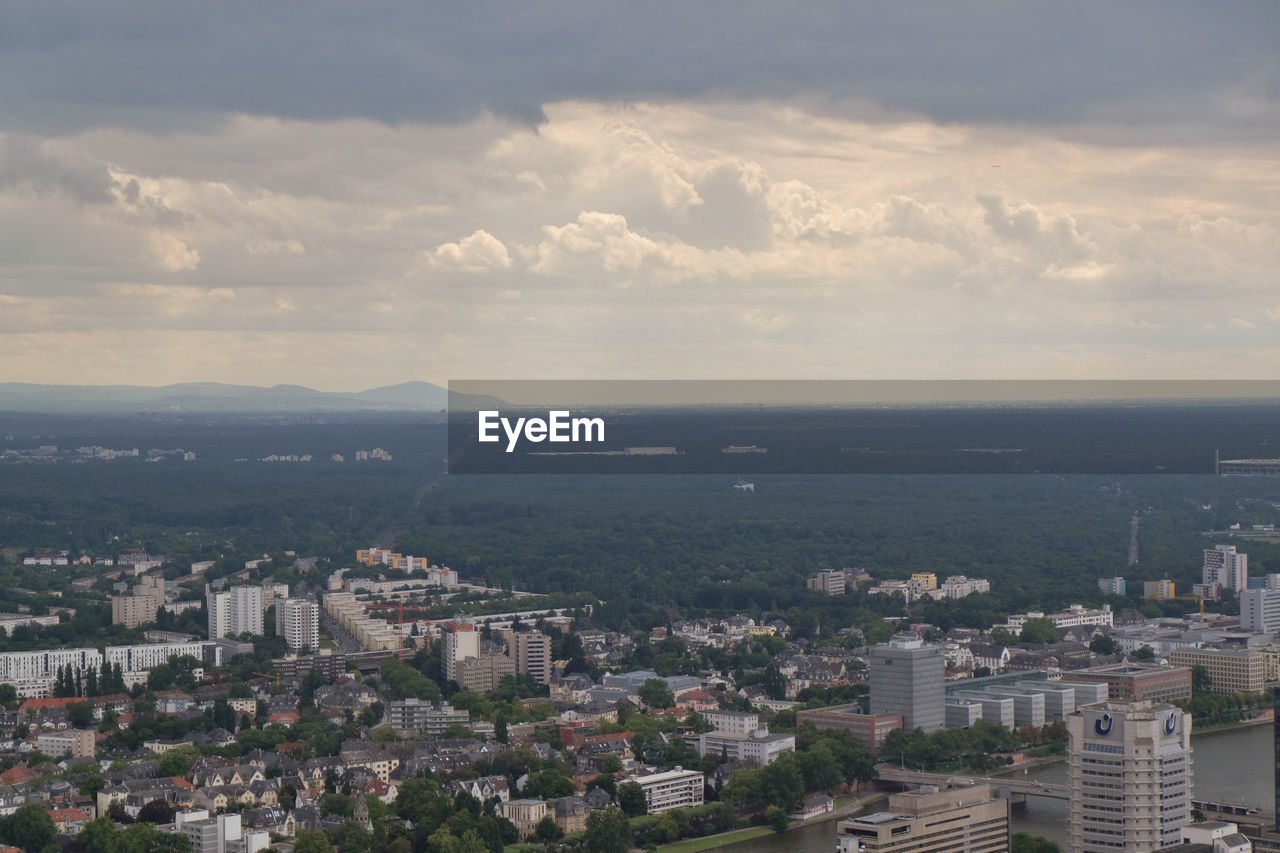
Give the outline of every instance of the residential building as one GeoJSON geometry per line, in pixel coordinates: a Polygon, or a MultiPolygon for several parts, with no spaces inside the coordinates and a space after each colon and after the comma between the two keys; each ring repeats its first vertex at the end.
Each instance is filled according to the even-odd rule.
{"type": "Polygon", "coordinates": [[[807,580],[808,589],[825,593],[829,595],[838,595],[846,593],[846,579],[844,570],[824,570],[807,580]]]}
{"type": "Polygon", "coordinates": [[[516,662],[506,655],[497,653],[483,653],[479,656],[465,658],[456,664],[457,682],[461,688],[483,694],[498,689],[504,677],[516,675],[516,662]]]}
{"type": "Polygon", "coordinates": [[[1161,580],[1144,582],[1143,589],[1144,589],[1143,596],[1146,599],[1161,600],[1175,598],[1175,585],[1173,581],[1169,579],[1163,579],[1161,580]]]}
{"type": "Polygon", "coordinates": [[[971,595],[990,592],[990,580],[979,578],[969,578],[964,575],[953,575],[946,578],[937,589],[941,598],[950,599],[964,598],[971,595]]]}
{"type": "MultiPolygon", "coordinates": [[[[1059,686],[1068,686],[1072,683],[1106,684],[1108,699],[1123,701],[1139,701],[1144,700],[1170,702],[1189,700],[1191,696],[1191,670],[1185,667],[1125,662],[1071,671],[1059,682],[1059,686]]],[[[1077,696],[1077,706],[1082,704],[1077,696]]]]}
{"type": "Polygon", "coordinates": [[[1273,635],[1280,633],[1280,588],[1269,587],[1260,589],[1246,589],[1240,593],[1240,626],[1242,630],[1273,635]]]}
{"type": "Polygon", "coordinates": [[[1222,821],[1205,821],[1186,825],[1181,829],[1181,844],[1172,849],[1177,850],[1181,853],[1190,853],[1197,848],[1205,853],[1252,853],[1253,845],[1249,838],[1239,832],[1238,823],[1222,821]]]}
{"type": "Polygon", "coordinates": [[[625,781],[634,782],[640,785],[645,795],[648,814],[655,814],[674,809],[702,805],[704,801],[704,792],[705,778],[703,773],[684,769],[678,766],[670,771],[643,776],[631,776],[625,781]]]}
{"type": "Polygon", "coordinates": [[[517,674],[530,674],[538,684],[549,684],[551,677],[551,638],[540,632],[514,632],[511,641],[511,654],[515,662],[515,670],[517,674]]]}
{"type": "Polygon", "coordinates": [[[1191,716],[1166,703],[1106,701],[1080,709],[1068,718],[1070,792],[1068,822],[1072,853],[1146,853],[1179,843],[1181,829],[1190,822],[1192,790],[1191,716]]]}
{"type": "Polygon", "coordinates": [[[1247,588],[1247,554],[1239,553],[1235,545],[1217,545],[1212,549],[1205,549],[1202,572],[1202,582],[1207,585],[1215,585],[1221,590],[1229,590],[1238,594],[1247,588]]]}
{"type": "Polygon", "coordinates": [[[878,752],[889,733],[903,727],[901,714],[862,714],[857,705],[831,706],[818,709],[802,710],[797,712],[797,725],[812,723],[817,729],[842,729],[850,731],[874,753],[878,752]]]}
{"type": "Polygon", "coordinates": [[[119,624],[129,628],[135,628],[155,621],[160,606],[165,603],[165,579],[161,576],[143,577],[140,583],[134,586],[132,596],[112,596],[112,624],[119,624]]]}
{"type": "Polygon", "coordinates": [[[480,635],[475,630],[474,626],[466,623],[448,623],[443,628],[442,669],[446,680],[461,683],[460,674],[460,663],[467,658],[477,658],[480,654],[480,635]]]}
{"type": "Polygon", "coordinates": [[[103,656],[96,648],[71,648],[67,649],[51,649],[0,653],[0,683],[13,684],[20,698],[37,698],[51,696],[59,669],[68,668],[74,673],[82,673],[90,667],[102,672],[103,656]]]}
{"type": "Polygon", "coordinates": [[[319,647],[320,606],[316,601],[304,599],[284,599],[276,601],[275,608],[276,630],[277,635],[283,637],[290,648],[296,652],[308,650],[316,651],[319,647]]]}
{"type": "Polygon", "coordinates": [[[838,825],[837,836],[840,853],[952,853],[1005,853],[1010,846],[1008,800],[992,797],[989,784],[976,784],[971,786],[941,789],[929,788],[890,795],[886,811],[843,820],[838,825]]]}
{"type": "Polygon", "coordinates": [[[1187,648],[1173,650],[1169,656],[1170,663],[1190,669],[1199,666],[1206,670],[1210,681],[1209,691],[1215,693],[1261,693],[1266,683],[1267,664],[1263,656],[1251,649],[1187,648]]]}
{"type": "Polygon", "coordinates": [[[69,756],[73,758],[93,758],[95,753],[95,732],[91,729],[67,729],[62,731],[44,732],[37,736],[37,746],[42,753],[54,757],[69,756]]]}
{"type": "Polygon", "coordinates": [[[713,727],[715,731],[742,734],[748,734],[760,728],[759,714],[752,712],[739,712],[715,709],[704,712],[703,717],[713,727]]]}
{"type": "Polygon", "coordinates": [[[872,714],[896,714],[902,717],[904,730],[911,731],[918,727],[928,733],[943,729],[945,722],[944,698],[945,662],[943,646],[924,644],[915,634],[897,634],[888,643],[875,646],[870,653],[870,710],[872,714]]]}
{"type": "Polygon", "coordinates": [[[924,590],[932,590],[937,589],[938,585],[937,577],[935,573],[927,572],[916,572],[911,574],[910,581],[917,583],[924,590]]]}
{"type": "Polygon", "coordinates": [[[534,833],[539,823],[547,814],[548,801],[531,799],[519,799],[500,803],[498,807],[500,815],[513,823],[522,839],[529,837],[534,833]]]}
{"type": "Polygon", "coordinates": [[[769,734],[767,727],[748,734],[723,732],[709,732],[700,734],[698,738],[697,751],[700,757],[708,755],[720,755],[731,761],[753,761],[760,766],[767,765],[784,753],[795,751],[795,736],[790,734],[769,734]]]}
{"type": "Polygon", "coordinates": [[[264,633],[263,618],[263,589],[257,586],[238,586],[224,591],[206,590],[209,638],[214,639],[245,634],[259,636],[264,633]]]}
{"type": "Polygon", "coordinates": [[[1106,595],[1121,596],[1127,595],[1127,585],[1124,577],[1113,577],[1111,578],[1102,578],[1097,581],[1100,591],[1106,595]]]}
{"type": "Polygon", "coordinates": [[[448,704],[437,704],[414,698],[390,701],[386,705],[387,718],[391,727],[402,733],[422,732],[431,735],[439,735],[451,725],[467,725],[469,721],[469,712],[455,709],[448,704]]]}

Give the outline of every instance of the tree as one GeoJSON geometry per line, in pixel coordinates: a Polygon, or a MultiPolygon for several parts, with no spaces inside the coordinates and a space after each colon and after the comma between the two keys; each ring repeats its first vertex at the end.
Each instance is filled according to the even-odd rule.
{"type": "Polygon", "coordinates": [[[991,640],[993,644],[1006,646],[1016,644],[1019,639],[1007,629],[1003,627],[994,627],[991,632],[991,640]]]}
{"type": "Polygon", "coordinates": [[[294,848],[294,853],[332,853],[332,845],[323,831],[299,828],[296,832],[294,848]]]}
{"type": "Polygon", "coordinates": [[[609,754],[602,763],[602,772],[609,774],[619,773],[623,768],[621,758],[615,754],[609,754]]]}
{"type": "Polygon", "coordinates": [[[647,813],[647,803],[643,789],[637,782],[627,782],[617,787],[617,800],[619,805],[628,817],[637,817],[647,813]]]}
{"type": "Polygon", "coordinates": [[[789,825],[790,819],[788,813],[784,810],[775,805],[771,805],[766,808],[764,816],[767,824],[776,832],[780,833],[785,831],[789,825]]]}
{"type": "Polygon", "coordinates": [[[32,803],[22,806],[10,816],[0,821],[0,839],[6,843],[20,848],[27,853],[37,853],[56,843],[58,833],[48,812],[43,804],[32,803]]]}
{"type": "Polygon", "coordinates": [[[66,711],[68,716],[68,720],[73,727],[82,729],[91,727],[94,723],[92,708],[87,702],[74,702],[66,705],[66,711]]]}
{"type": "Polygon", "coordinates": [[[1212,686],[1212,679],[1206,667],[1202,665],[1194,665],[1191,670],[1192,684],[1193,693],[1198,694],[1209,692],[1212,686]]]}
{"type": "Polygon", "coordinates": [[[172,822],[175,809],[163,800],[153,800],[141,806],[136,821],[157,824],[166,824],[172,822]]]}
{"type": "Polygon", "coordinates": [[[1092,638],[1089,644],[1090,651],[1096,654],[1103,655],[1113,655],[1118,653],[1119,647],[1115,640],[1104,634],[1098,634],[1092,638]]]}
{"type": "Polygon", "coordinates": [[[1144,644],[1133,652],[1130,657],[1135,660],[1150,660],[1154,659],[1155,655],[1154,649],[1150,646],[1144,644]]]}
{"type": "Polygon", "coordinates": [[[1059,642],[1059,633],[1056,624],[1048,617],[1028,618],[1024,624],[1019,638],[1021,643],[1028,644],[1050,644],[1059,642]]]}
{"type": "Polygon", "coordinates": [[[553,842],[558,840],[564,836],[563,830],[556,823],[553,815],[547,814],[538,824],[534,833],[534,837],[543,842],[553,842]]]}
{"type": "Polygon", "coordinates": [[[648,708],[655,709],[672,707],[675,703],[674,695],[664,680],[656,678],[646,680],[638,689],[639,698],[648,708]]]}
{"type": "Polygon", "coordinates": [[[603,810],[593,811],[588,815],[583,839],[585,848],[593,853],[628,853],[632,843],[632,833],[629,820],[624,812],[618,806],[610,806],[603,810]]]}
{"type": "Polygon", "coordinates": [[[1039,836],[1035,836],[1021,832],[1013,834],[1011,841],[1011,853],[1061,853],[1061,848],[1055,843],[1039,836]]]}

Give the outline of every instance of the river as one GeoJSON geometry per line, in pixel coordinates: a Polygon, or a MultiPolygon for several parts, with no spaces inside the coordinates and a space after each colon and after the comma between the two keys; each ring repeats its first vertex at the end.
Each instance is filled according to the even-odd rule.
{"type": "MultiPolygon", "coordinates": [[[[1195,799],[1235,803],[1270,811],[1273,805],[1273,730],[1269,724],[1193,736],[1194,786],[1195,799]]],[[[719,848],[729,853],[830,853],[835,849],[837,821],[831,821],[719,848]]],[[[1026,803],[1013,806],[1011,813],[1012,832],[1025,832],[1054,840],[1067,850],[1066,803],[1061,800],[1033,797],[1026,803]]],[[[1059,762],[1027,772],[1027,777],[1047,782],[1066,783],[1067,763],[1059,762]]]]}

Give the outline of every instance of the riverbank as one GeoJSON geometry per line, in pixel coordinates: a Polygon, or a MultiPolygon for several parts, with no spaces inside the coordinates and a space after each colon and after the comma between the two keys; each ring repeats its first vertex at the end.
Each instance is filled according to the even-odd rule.
{"type": "MultiPolygon", "coordinates": [[[[697,853],[763,837],[778,834],[768,826],[742,828],[715,835],[679,841],[657,848],[665,853],[697,853]]],[[[832,812],[804,821],[792,822],[782,834],[844,818],[886,798],[887,794],[883,792],[868,792],[861,795],[851,795],[837,798],[832,812]]]]}

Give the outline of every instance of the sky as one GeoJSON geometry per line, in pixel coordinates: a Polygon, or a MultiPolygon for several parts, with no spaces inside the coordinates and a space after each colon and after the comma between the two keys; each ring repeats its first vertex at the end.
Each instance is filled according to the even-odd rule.
{"type": "Polygon", "coordinates": [[[151,385],[200,380],[352,390],[417,379],[675,378],[828,379],[1274,379],[1280,353],[1280,5],[1258,2],[976,3],[656,2],[151,4],[42,1],[0,7],[0,381],[151,385]]]}

